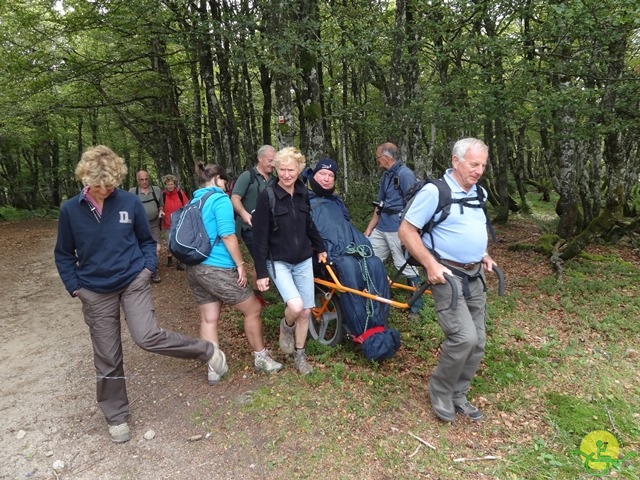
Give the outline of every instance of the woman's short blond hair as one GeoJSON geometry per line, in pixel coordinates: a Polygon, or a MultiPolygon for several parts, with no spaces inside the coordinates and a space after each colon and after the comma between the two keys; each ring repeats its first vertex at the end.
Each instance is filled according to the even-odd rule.
{"type": "Polygon", "coordinates": [[[298,148],[292,147],[286,147],[276,152],[274,160],[274,164],[276,169],[280,166],[285,166],[295,164],[298,170],[298,174],[304,170],[306,161],[304,156],[298,148]]]}
{"type": "Polygon", "coordinates": [[[177,185],[177,177],[171,174],[168,174],[164,176],[163,175],[162,180],[163,184],[165,184],[168,182],[172,182],[177,185]]]}
{"type": "Polygon", "coordinates": [[[99,145],[88,148],[83,154],[76,168],[75,173],[76,179],[80,181],[84,186],[92,186],[99,185],[103,187],[115,187],[119,186],[122,180],[126,175],[128,171],[124,160],[116,154],[109,148],[103,145],[99,145]]]}

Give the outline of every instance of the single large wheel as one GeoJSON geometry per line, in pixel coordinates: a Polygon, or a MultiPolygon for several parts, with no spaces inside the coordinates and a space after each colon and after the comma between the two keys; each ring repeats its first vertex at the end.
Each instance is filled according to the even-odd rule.
{"type": "Polygon", "coordinates": [[[315,284],[315,308],[312,309],[308,334],[309,338],[316,340],[325,345],[333,347],[343,342],[345,335],[345,331],[342,314],[338,298],[334,294],[328,301],[327,308],[323,313],[319,313],[326,300],[329,290],[315,284]]]}

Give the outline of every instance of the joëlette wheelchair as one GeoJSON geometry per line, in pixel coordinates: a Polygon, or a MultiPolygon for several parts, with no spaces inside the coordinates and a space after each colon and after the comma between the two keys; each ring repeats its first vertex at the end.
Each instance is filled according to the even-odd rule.
{"type": "MultiPolygon", "coordinates": [[[[330,263],[324,263],[314,277],[315,291],[315,306],[311,312],[308,337],[328,346],[335,346],[348,339],[357,343],[362,343],[366,337],[367,331],[359,336],[353,335],[348,329],[344,320],[339,301],[339,294],[345,292],[351,293],[401,309],[409,309],[423,294],[431,294],[429,281],[425,281],[416,287],[396,282],[400,274],[397,274],[393,279],[388,277],[391,290],[397,289],[412,292],[411,296],[405,303],[373,294],[365,290],[359,290],[348,287],[341,283],[330,263]]],[[[457,309],[458,288],[452,276],[444,275],[453,292],[450,308],[457,309]]],[[[496,273],[498,280],[498,292],[500,296],[504,295],[504,274],[495,264],[492,269],[496,273]]],[[[406,263],[419,267],[411,257],[406,263]]],[[[373,327],[373,329],[384,327],[373,327]]]]}

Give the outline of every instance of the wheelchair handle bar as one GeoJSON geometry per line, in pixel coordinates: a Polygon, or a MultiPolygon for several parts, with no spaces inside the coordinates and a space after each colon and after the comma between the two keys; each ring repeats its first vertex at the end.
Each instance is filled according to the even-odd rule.
{"type": "Polygon", "coordinates": [[[496,275],[498,279],[498,295],[500,296],[504,296],[505,292],[505,282],[504,275],[501,269],[495,264],[492,265],[492,270],[496,275]]]}
{"type": "MultiPolygon", "coordinates": [[[[447,274],[444,274],[444,278],[450,286],[452,291],[452,295],[451,302],[449,308],[453,310],[457,309],[457,303],[458,291],[457,286],[453,277],[447,274]]],[[[411,306],[423,295],[430,285],[427,280],[418,287],[416,289],[414,293],[408,301],[407,304],[411,306]]]]}

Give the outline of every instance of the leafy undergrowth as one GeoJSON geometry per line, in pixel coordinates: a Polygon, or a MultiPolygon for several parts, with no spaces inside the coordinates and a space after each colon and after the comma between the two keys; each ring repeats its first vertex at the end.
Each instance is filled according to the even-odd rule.
{"type": "MultiPolygon", "coordinates": [[[[544,258],[534,252],[508,252],[508,243],[525,239],[533,243],[540,231],[527,220],[515,220],[499,230],[500,244],[490,248],[507,279],[507,294],[498,298],[495,279],[489,279],[488,344],[484,362],[472,385],[470,399],[483,410],[486,419],[476,423],[460,418],[452,425],[440,423],[431,411],[426,386],[436,362],[442,336],[428,298],[419,321],[410,321],[404,310],[392,309],[390,323],[402,332],[403,346],[394,359],[378,364],[364,360],[354,344],[347,343],[332,349],[311,341],[307,348],[316,371],[304,379],[295,372],[290,358],[280,374],[258,376],[257,387],[241,401],[199,404],[194,410],[194,424],[224,432],[225,448],[258,448],[266,477],[366,479],[417,478],[513,479],[526,478],[572,479],[589,477],[579,456],[574,453],[587,433],[596,430],[610,431],[619,440],[621,453],[640,452],[640,376],[638,369],[640,260],[631,248],[592,246],[583,257],[567,263],[560,279],[544,258]]],[[[234,382],[254,376],[239,314],[225,311],[220,343],[233,361],[229,375],[216,389],[231,388],[234,382]]],[[[286,361],[277,350],[278,324],[284,310],[275,291],[266,294],[270,306],[263,311],[265,337],[276,358],[286,361]]],[[[619,478],[639,478],[640,465],[635,458],[624,461],[614,473],[619,478]]],[[[189,297],[178,299],[183,306],[194,309],[189,297]]]]}

